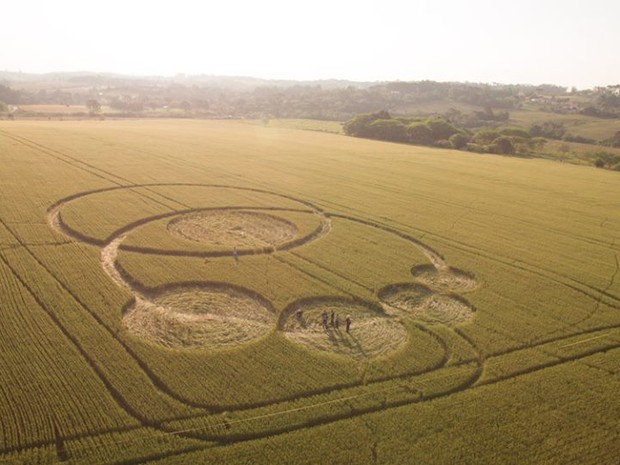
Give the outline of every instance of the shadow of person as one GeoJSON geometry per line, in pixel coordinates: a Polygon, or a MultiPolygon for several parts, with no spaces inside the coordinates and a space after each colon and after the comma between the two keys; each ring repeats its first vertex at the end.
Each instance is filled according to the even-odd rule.
{"type": "Polygon", "coordinates": [[[365,356],[367,355],[365,351],[358,338],[350,332],[348,334],[358,352],[365,356]]]}
{"type": "Polygon", "coordinates": [[[330,328],[327,332],[329,342],[333,345],[333,346],[338,347],[344,342],[343,340],[342,333],[337,329],[330,328]]]}

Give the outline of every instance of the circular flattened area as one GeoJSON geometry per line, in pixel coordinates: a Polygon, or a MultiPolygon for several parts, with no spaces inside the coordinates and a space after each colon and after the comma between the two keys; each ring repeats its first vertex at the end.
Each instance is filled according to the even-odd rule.
{"type": "Polygon", "coordinates": [[[452,296],[435,294],[425,300],[415,313],[419,318],[430,322],[441,323],[448,325],[453,325],[465,322],[473,317],[474,310],[468,302],[463,299],[452,296]]]}
{"type": "Polygon", "coordinates": [[[123,322],[127,330],[134,334],[166,347],[175,348],[210,348],[215,349],[236,346],[261,337],[273,328],[274,316],[269,303],[256,296],[237,288],[209,287],[199,286],[179,288],[162,292],[150,300],[137,298],[134,304],[129,307],[123,316],[123,322]]]}
{"type": "Polygon", "coordinates": [[[425,286],[418,284],[405,283],[401,284],[393,284],[385,287],[378,292],[378,297],[384,305],[384,309],[389,312],[395,309],[408,312],[421,306],[424,301],[432,294],[431,290],[425,286]]]}
{"type": "Polygon", "coordinates": [[[284,319],[280,326],[286,337],[291,341],[302,345],[312,350],[348,356],[356,359],[369,358],[388,354],[396,350],[407,341],[407,332],[404,326],[396,320],[385,315],[380,308],[361,302],[353,302],[342,299],[335,298],[303,301],[289,306],[284,319]],[[346,318],[349,314],[351,319],[350,333],[346,332],[346,318]],[[327,318],[327,326],[323,327],[323,313],[327,318]],[[332,311],[334,315],[334,323],[330,322],[332,311]]]}
{"type": "Polygon", "coordinates": [[[297,227],[292,223],[286,220],[269,214],[253,212],[237,211],[205,211],[188,214],[172,220],[168,223],[168,230],[174,235],[190,241],[226,246],[247,247],[254,247],[275,246],[290,240],[297,234],[297,227]]]}
{"type": "Polygon", "coordinates": [[[465,322],[473,317],[474,309],[466,300],[456,296],[432,293],[429,289],[417,284],[397,284],[386,287],[379,292],[379,297],[385,305],[386,309],[396,309],[406,312],[417,319],[432,323],[441,323],[449,326],[465,322]]]}
{"type": "Polygon", "coordinates": [[[423,265],[412,268],[411,272],[415,279],[440,292],[456,292],[470,290],[476,288],[478,284],[476,278],[469,273],[453,268],[448,267],[437,269],[431,265],[423,265]]]}

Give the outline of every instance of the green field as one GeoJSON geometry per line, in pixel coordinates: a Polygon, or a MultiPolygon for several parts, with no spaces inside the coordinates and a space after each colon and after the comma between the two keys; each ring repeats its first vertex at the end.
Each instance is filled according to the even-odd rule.
{"type": "Polygon", "coordinates": [[[523,464],[616,464],[620,455],[620,175],[616,172],[537,159],[513,158],[378,142],[342,136],[334,123],[266,121],[0,121],[0,436],[0,464],[356,463],[523,464]]]}

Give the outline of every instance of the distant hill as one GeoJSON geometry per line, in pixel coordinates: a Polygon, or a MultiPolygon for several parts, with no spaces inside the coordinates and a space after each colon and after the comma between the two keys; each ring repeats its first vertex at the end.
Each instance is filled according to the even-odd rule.
{"type": "Polygon", "coordinates": [[[18,88],[27,83],[36,83],[43,88],[47,85],[54,87],[60,82],[64,82],[74,84],[78,83],[88,85],[114,85],[132,83],[138,85],[146,85],[155,83],[172,84],[200,85],[238,91],[250,91],[260,87],[277,87],[284,88],[296,86],[319,86],[324,89],[334,89],[351,87],[360,88],[367,88],[377,84],[377,82],[365,82],[331,79],[303,81],[289,80],[278,80],[239,76],[188,75],[180,74],[173,76],[135,76],[112,73],[98,73],[85,71],[46,73],[40,74],[5,71],[0,71],[0,81],[4,81],[14,87],[18,88]]]}
{"type": "Polygon", "coordinates": [[[418,116],[441,115],[462,120],[470,114],[478,113],[477,117],[521,111],[539,111],[556,114],[582,114],[594,117],[612,118],[620,117],[620,92],[616,86],[583,91],[547,84],[540,85],[420,81],[362,82],[343,80],[320,80],[310,81],[274,80],[240,76],[187,75],[165,76],[130,76],[111,73],[75,72],[36,74],[0,71],[0,104],[21,106],[44,105],[85,106],[91,101],[93,108],[102,108],[104,112],[112,111],[117,116],[149,116],[219,118],[298,118],[345,121],[361,113],[387,111],[393,116],[418,116]]]}

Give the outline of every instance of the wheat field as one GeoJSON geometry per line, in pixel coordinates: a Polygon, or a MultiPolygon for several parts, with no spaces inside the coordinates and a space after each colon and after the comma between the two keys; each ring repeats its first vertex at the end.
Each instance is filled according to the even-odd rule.
{"type": "Polygon", "coordinates": [[[620,182],[619,173],[547,161],[476,154],[355,139],[321,130],[328,125],[312,122],[275,126],[249,121],[107,121],[0,121],[0,463],[19,464],[345,463],[614,464],[620,455],[620,283],[620,182]]]}

